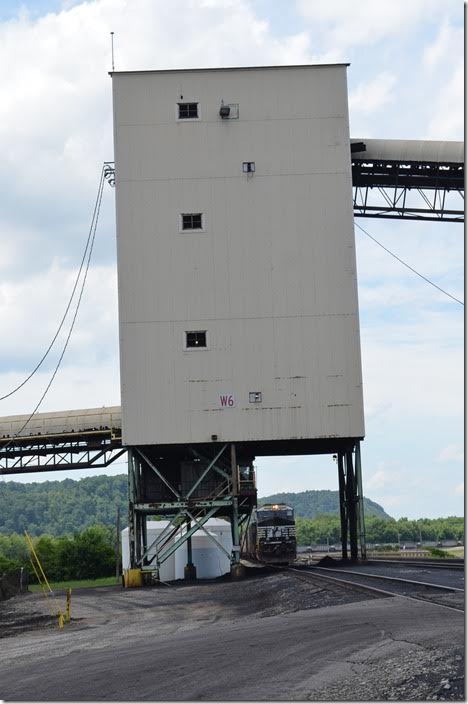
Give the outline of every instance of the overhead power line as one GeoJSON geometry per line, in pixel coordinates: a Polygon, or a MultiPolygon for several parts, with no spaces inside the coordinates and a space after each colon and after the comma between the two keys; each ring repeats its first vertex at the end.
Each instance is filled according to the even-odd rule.
{"type": "Polygon", "coordinates": [[[390,250],[386,247],[368,232],[361,226],[355,222],[356,227],[357,227],[366,235],[371,239],[378,245],[398,261],[415,274],[448,297],[457,302],[464,307],[464,302],[454,296],[442,288],[425,276],[412,267],[390,250]]]}
{"type": "Polygon", "coordinates": [[[82,272],[88,251],[93,231],[93,227],[95,222],[100,194],[102,190],[101,184],[103,177],[101,173],[101,179],[97,197],[95,203],[90,227],[85,247],[78,272],[74,284],[73,288],[64,313],[59,325],[50,343],[42,357],[31,372],[23,381],[10,391],[4,395],[0,397],[1,401],[11,396],[24,386],[34,375],[39,369],[49,354],[62,329],[73,301],[82,272]]]}
{"type": "Polygon", "coordinates": [[[20,429],[14,435],[7,444],[0,448],[4,450],[12,444],[17,437],[21,434],[38,410],[49,390],[59,369],[69,343],[74,327],[80,306],[87,278],[91,258],[93,250],[100,210],[104,184],[105,182],[103,168],[101,175],[96,203],[93,215],[93,220],[90,232],[91,236],[85,269],[82,282],[72,320],[70,326],[69,331],[53,373],[43,393],[34,409],[20,429]]]}

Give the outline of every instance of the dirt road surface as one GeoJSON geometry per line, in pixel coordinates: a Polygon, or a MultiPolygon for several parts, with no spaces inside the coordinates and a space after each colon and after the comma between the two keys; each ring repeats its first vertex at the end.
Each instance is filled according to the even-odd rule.
{"type": "Polygon", "coordinates": [[[0,608],[0,698],[7,700],[48,701],[295,700],[463,700],[463,613],[421,602],[412,602],[398,597],[373,599],[346,590],[305,583],[284,574],[272,574],[238,583],[220,582],[141,590],[101,589],[76,591],[73,596],[73,622],[62,631],[42,618],[47,612],[41,595],[29,595],[4,602],[0,608]]]}

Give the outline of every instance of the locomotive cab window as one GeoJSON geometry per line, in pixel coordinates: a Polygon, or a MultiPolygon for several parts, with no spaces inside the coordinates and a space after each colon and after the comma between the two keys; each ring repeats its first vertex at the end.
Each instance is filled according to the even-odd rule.
{"type": "Polygon", "coordinates": [[[178,102],[178,120],[196,119],[200,118],[199,117],[199,104],[196,102],[178,102]]]}
{"type": "Polygon", "coordinates": [[[202,348],[207,348],[207,331],[185,331],[185,349],[202,348]]]}
{"type": "Polygon", "coordinates": [[[294,515],[292,509],[267,509],[257,510],[257,520],[259,526],[266,525],[280,526],[281,525],[294,525],[294,515]]]}

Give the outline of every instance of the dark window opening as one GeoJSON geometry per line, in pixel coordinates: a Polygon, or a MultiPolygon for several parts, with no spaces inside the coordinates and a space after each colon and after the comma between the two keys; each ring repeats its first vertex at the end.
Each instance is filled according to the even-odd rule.
{"type": "Polygon", "coordinates": [[[198,103],[194,102],[192,103],[178,103],[179,113],[179,119],[191,119],[198,118],[198,103]]]}
{"type": "Polygon", "coordinates": [[[202,229],[202,213],[196,213],[192,214],[182,214],[182,230],[189,230],[202,229]]]}
{"type": "Polygon", "coordinates": [[[207,344],[206,335],[207,335],[206,331],[191,331],[186,333],[186,348],[193,348],[197,347],[206,348],[207,344]]]}

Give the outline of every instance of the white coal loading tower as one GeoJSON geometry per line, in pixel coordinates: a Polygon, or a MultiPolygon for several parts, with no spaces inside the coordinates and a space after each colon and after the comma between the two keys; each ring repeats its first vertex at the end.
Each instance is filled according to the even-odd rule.
{"type": "Polygon", "coordinates": [[[213,516],[229,517],[232,523],[232,571],[237,574],[239,558],[239,528],[256,502],[253,458],[262,455],[337,454],[343,548],[350,542],[352,557],[356,557],[362,528],[359,443],[364,436],[364,426],[346,74],[347,65],[151,71],[111,73],[113,83],[123,444],[129,449],[130,520],[130,562],[147,570],[158,568],[185,540],[187,544],[187,575],[192,569],[190,536],[213,516]],[[169,520],[168,529],[155,547],[148,544],[146,520],[156,514],[169,520]],[[177,537],[181,522],[186,527],[183,536],[177,537]]]}

